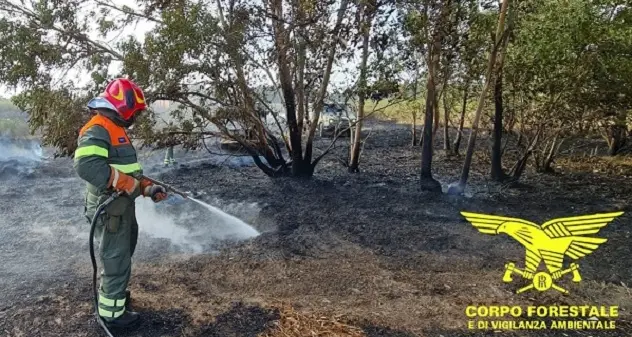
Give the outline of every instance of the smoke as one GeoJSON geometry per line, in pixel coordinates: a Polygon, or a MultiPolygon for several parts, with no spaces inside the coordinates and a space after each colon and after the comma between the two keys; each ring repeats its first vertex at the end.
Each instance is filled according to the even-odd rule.
{"type": "MultiPolygon", "coordinates": [[[[205,204],[196,200],[186,201],[177,204],[161,203],[155,203],[148,198],[140,198],[136,199],[136,211],[140,234],[168,243],[168,249],[187,253],[200,253],[213,251],[221,244],[227,242],[248,239],[259,235],[258,231],[238,218],[210,205],[205,204]]],[[[256,204],[250,204],[245,209],[243,205],[231,208],[243,210],[234,214],[251,218],[260,211],[256,204]]]]}
{"type": "Polygon", "coordinates": [[[13,140],[0,136],[0,162],[12,160],[25,163],[34,162],[39,162],[43,156],[43,152],[38,142],[34,140],[13,140]]]}
{"type": "Polygon", "coordinates": [[[38,141],[31,139],[15,139],[4,136],[0,134],[0,178],[5,177],[13,177],[25,174],[32,174],[35,168],[43,158],[43,151],[38,141]]]}

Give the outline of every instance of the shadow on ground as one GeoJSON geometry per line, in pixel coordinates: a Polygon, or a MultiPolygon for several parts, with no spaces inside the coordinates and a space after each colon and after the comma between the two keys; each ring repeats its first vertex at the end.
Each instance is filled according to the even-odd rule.
{"type": "MultiPolygon", "coordinates": [[[[188,315],[181,310],[173,309],[160,311],[146,310],[138,311],[142,316],[142,321],[140,325],[133,329],[111,329],[111,332],[117,337],[130,337],[153,336],[180,336],[180,334],[190,322],[188,315]]],[[[93,318],[91,328],[97,331],[102,329],[93,318]]]]}
{"type": "Polygon", "coordinates": [[[220,337],[233,336],[256,337],[270,327],[273,322],[279,319],[279,312],[275,310],[263,308],[259,306],[247,305],[240,302],[235,304],[229,311],[217,315],[214,322],[201,328],[200,333],[196,336],[203,337],[220,337]]]}

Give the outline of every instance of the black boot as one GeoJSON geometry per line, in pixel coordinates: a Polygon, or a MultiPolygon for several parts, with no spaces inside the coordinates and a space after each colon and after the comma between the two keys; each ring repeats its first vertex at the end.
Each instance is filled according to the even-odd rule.
{"type": "Polygon", "coordinates": [[[127,311],[131,310],[131,294],[130,290],[126,290],[125,297],[126,295],[125,307],[127,311]]]}
{"type": "Polygon", "coordinates": [[[140,316],[138,313],[130,311],[125,311],[125,313],[115,319],[111,321],[105,321],[105,324],[110,328],[131,328],[136,326],[140,321],[140,316]]]}

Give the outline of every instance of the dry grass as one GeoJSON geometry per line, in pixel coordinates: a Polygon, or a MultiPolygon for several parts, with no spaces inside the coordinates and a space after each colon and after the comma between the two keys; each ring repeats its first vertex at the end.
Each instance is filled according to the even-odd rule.
{"type": "Polygon", "coordinates": [[[305,337],[309,336],[328,337],[367,337],[361,328],[346,324],[342,322],[343,318],[340,316],[335,316],[331,317],[311,314],[304,314],[297,311],[289,305],[282,305],[279,309],[280,315],[280,319],[274,323],[273,327],[267,331],[258,335],[261,337],[305,337]]]}
{"type": "MultiPolygon", "coordinates": [[[[400,124],[412,124],[413,112],[416,112],[416,125],[422,125],[424,120],[423,109],[426,100],[423,97],[413,101],[396,101],[382,100],[376,104],[369,99],[365,104],[365,113],[370,115],[373,111],[372,117],[381,120],[393,121],[400,124]]],[[[454,127],[458,126],[458,120],[462,107],[462,103],[458,102],[453,102],[453,106],[451,106],[450,126],[454,127]]],[[[473,120],[476,107],[476,102],[472,100],[467,105],[467,109],[464,126],[469,128],[473,120]]],[[[443,114],[444,108],[442,104],[439,108],[441,116],[439,125],[443,125],[443,114]]]]}
{"type": "Polygon", "coordinates": [[[597,156],[570,156],[556,159],[556,164],[570,171],[579,172],[604,173],[610,175],[620,176],[621,178],[632,177],[632,157],[626,156],[603,157],[597,156]]]}
{"type": "MultiPolygon", "coordinates": [[[[532,295],[514,295],[517,284],[506,285],[501,281],[502,270],[480,268],[483,258],[437,253],[422,253],[409,257],[419,263],[420,268],[406,269],[393,266],[392,262],[369,251],[356,247],[347,247],[347,253],[340,256],[314,260],[291,259],[284,261],[240,261],[221,256],[190,261],[185,269],[174,264],[160,267],[138,266],[132,287],[136,306],[149,310],[181,309],[189,315],[194,326],[204,326],[212,323],[217,316],[228,311],[236,298],[248,304],[278,310],[281,317],[259,336],[266,337],[315,336],[365,336],[356,322],[368,322],[375,326],[383,326],[421,336],[426,329],[465,329],[467,322],[464,311],[468,305],[541,305],[545,303],[567,304],[600,303],[630,307],[631,297],[627,288],[611,285],[606,287],[587,280],[581,283],[587,286],[569,296],[553,293],[539,294],[536,302],[532,295]]],[[[512,245],[505,250],[510,257],[525,254],[512,245]]],[[[488,240],[484,235],[472,240],[488,240]]]]}

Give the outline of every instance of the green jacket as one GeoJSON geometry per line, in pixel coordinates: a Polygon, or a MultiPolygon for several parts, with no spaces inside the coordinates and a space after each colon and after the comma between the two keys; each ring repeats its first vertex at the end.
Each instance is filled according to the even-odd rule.
{"type": "MultiPolygon", "coordinates": [[[[114,191],[108,186],[112,167],[122,172],[139,178],[142,174],[142,167],[138,161],[136,151],[126,133],[124,124],[113,112],[105,111],[100,111],[81,129],[78,141],[78,146],[74,156],[74,167],[76,172],[87,184],[85,211],[86,216],[91,220],[97,207],[114,191]]],[[[134,199],[140,195],[140,188],[131,195],[125,197],[130,201],[124,205],[133,212],[134,199]]]]}

